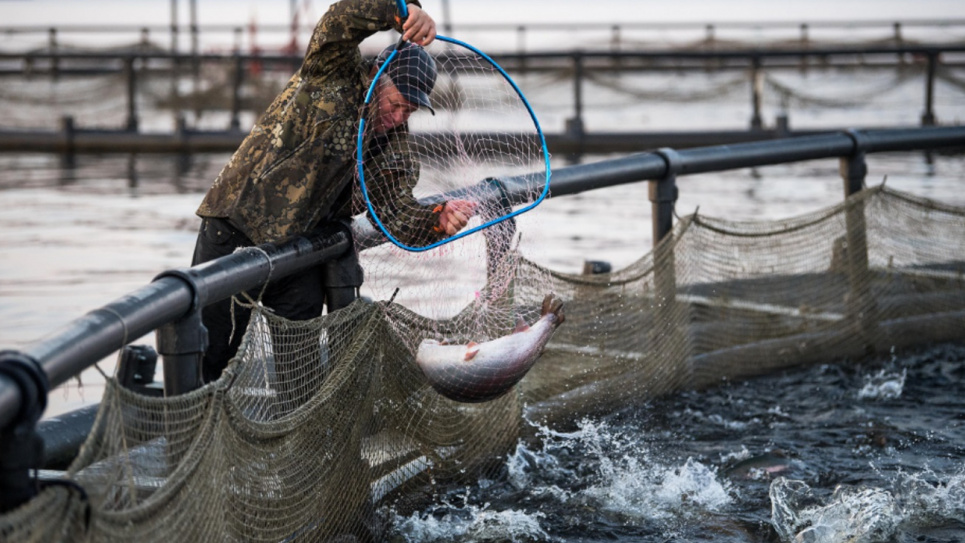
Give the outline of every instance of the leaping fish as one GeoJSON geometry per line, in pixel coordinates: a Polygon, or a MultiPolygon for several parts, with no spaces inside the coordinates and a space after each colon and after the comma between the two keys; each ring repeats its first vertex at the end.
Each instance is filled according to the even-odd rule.
{"type": "Polygon", "coordinates": [[[545,346],[559,325],[565,320],[562,300],[550,293],[543,301],[540,318],[530,327],[521,320],[512,334],[481,343],[449,345],[430,339],[423,340],[417,351],[416,361],[435,390],[450,399],[461,402],[485,402],[496,398],[505,393],[525,375],[539,358],[545,346]]]}

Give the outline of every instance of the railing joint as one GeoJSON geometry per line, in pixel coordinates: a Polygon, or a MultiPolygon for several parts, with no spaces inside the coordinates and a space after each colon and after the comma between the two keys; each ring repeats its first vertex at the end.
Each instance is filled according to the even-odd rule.
{"type": "Polygon", "coordinates": [[[868,170],[867,165],[866,154],[870,145],[869,140],[866,134],[856,129],[850,129],[844,132],[852,141],[853,145],[851,155],[841,157],[839,166],[840,174],[844,183],[845,197],[850,196],[859,192],[863,189],[868,170]]]}
{"type": "Polygon", "coordinates": [[[666,169],[663,177],[655,180],[659,188],[655,191],[651,189],[650,200],[655,203],[675,202],[678,197],[678,190],[676,184],[676,179],[683,169],[683,161],[678,151],[672,148],[662,148],[653,152],[657,155],[666,163],[666,169]]]}
{"type": "Polygon", "coordinates": [[[166,397],[183,394],[195,389],[202,384],[201,369],[201,360],[208,346],[208,332],[202,321],[201,309],[207,304],[209,296],[204,282],[197,277],[197,272],[190,268],[180,268],[163,271],[153,281],[168,277],[174,277],[187,284],[192,293],[192,301],[190,309],[176,321],[162,325],[156,329],[156,339],[159,354],[163,357],[164,388],[166,397]]]}
{"type": "Polygon", "coordinates": [[[50,388],[47,374],[37,360],[19,351],[0,351],[0,375],[10,379],[20,394],[20,404],[16,414],[8,424],[0,429],[0,513],[9,511],[28,501],[38,493],[37,482],[30,474],[43,466],[44,444],[37,432],[37,425],[46,407],[50,388]]]}
{"type": "Polygon", "coordinates": [[[864,131],[852,128],[844,132],[852,141],[854,144],[852,154],[855,155],[859,153],[865,154],[869,146],[869,139],[867,135],[864,131]]]}
{"type": "Polygon", "coordinates": [[[187,313],[188,314],[199,310],[207,304],[209,298],[208,294],[208,290],[205,282],[198,277],[198,272],[192,268],[176,268],[163,271],[154,278],[151,282],[156,282],[163,278],[172,277],[179,279],[187,285],[191,291],[192,297],[192,303],[187,313]]]}

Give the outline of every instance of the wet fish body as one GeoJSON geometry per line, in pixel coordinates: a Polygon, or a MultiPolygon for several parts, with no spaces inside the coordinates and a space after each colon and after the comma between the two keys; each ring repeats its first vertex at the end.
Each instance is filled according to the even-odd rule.
{"type": "Polygon", "coordinates": [[[437,392],[455,401],[476,403],[492,400],[506,393],[524,376],[540,357],[546,344],[564,318],[562,301],[551,293],[543,300],[541,317],[531,326],[521,325],[511,334],[482,343],[448,345],[429,339],[423,341],[417,350],[416,361],[430,383],[437,392]]]}
{"type": "Polygon", "coordinates": [[[725,474],[731,478],[750,479],[759,479],[763,477],[770,477],[791,470],[793,466],[793,462],[784,451],[776,448],[775,450],[743,460],[725,469],[725,474]]]}

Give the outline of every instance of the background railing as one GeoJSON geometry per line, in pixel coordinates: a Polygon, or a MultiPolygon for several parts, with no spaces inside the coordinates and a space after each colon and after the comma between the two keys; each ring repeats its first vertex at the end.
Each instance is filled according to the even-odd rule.
{"type": "MultiPolygon", "coordinates": [[[[524,53],[543,47],[533,44],[556,38],[572,42],[588,35],[596,38],[593,43],[578,43],[579,47],[624,51],[638,47],[641,39],[651,44],[659,41],[671,46],[703,44],[709,46],[739,37],[753,36],[760,42],[765,32],[786,45],[810,46],[834,36],[858,36],[897,44],[912,44],[924,34],[935,41],[935,30],[944,32],[950,41],[965,39],[965,19],[928,19],[829,21],[739,21],[704,23],[675,21],[655,22],[533,22],[516,24],[498,23],[452,23],[443,14],[439,19],[440,30],[447,35],[488,37],[492,44],[490,51],[496,53],[524,53]]],[[[291,51],[293,44],[306,43],[314,28],[314,20],[302,24],[269,23],[225,24],[156,24],[20,25],[0,26],[0,37],[23,40],[21,46],[54,50],[91,41],[99,44],[112,37],[125,40],[129,43],[164,44],[169,52],[236,51],[257,47],[265,51],[291,51]]]]}
{"type": "MultiPolygon", "coordinates": [[[[587,153],[633,152],[660,146],[684,147],[753,141],[792,135],[787,113],[780,115],[771,128],[765,126],[762,110],[764,79],[768,71],[792,69],[806,70],[815,65],[825,69],[921,69],[923,99],[920,111],[921,126],[939,125],[940,112],[935,108],[935,87],[943,69],[965,66],[965,44],[931,44],[927,45],[887,45],[790,48],[606,52],[577,50],[494,55],[495,60],[511,73],[558,72],[571,80],[573,111],[561,132],[547,132],[547,143],[556,152],[576,156],[587,153]],[[624,132],[589,132],[584,129],[584,87],[592,72],[635,73],[685,71],[739,71],[747,74],[751,112],[747,130],[624,132]]],[[[163,152],[186,153],[235,150],[243,137],[241,112],[257,113],[265,106],[245,95],[252,71],[276,69],[289,73],[300,65],[300,55],[207,54],[191,55],[152,51],[127,51],[123,52],[0,53],[0,78],[67,77],[101,75],[124,75],[126,118],[121,128],[90,128],[77,126],[72,115],[61,117],[59,130],[24,129],[0,131],[0,151],[41,151],[67,154],[89,152],[163,152]],[[199,64],[220,66],[226,74],[226,98],[217,106],[230,114],[225,130],[205,130],[189,127],[183,112],[193,109],[190,97],[180,98],[176,83],[171,85],[170,105],[175,121],[172,132],[139,133],[138,88],[145,79],[157,76],[176,81],[180,76],[199,78],[199,64]]],[[[822,130],[793,131],[793,136],[839,130],[844,127],[828,127],[822,130]]],[[[863,128],[894,128],[869,126],[863,128]]]]}

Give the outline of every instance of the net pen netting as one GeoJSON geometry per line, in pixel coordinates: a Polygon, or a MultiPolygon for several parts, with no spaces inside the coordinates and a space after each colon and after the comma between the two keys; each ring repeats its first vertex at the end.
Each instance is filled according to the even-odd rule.
{"type": "Polygon", "coordinates": [[[429,317],[396,301],[357,301],[343,310],[308,321],[288,322],[257,304],[238,355],[221,379],[186,395],[169,398],[146,398],[109,382],[94,429],[66,476],[78,487],[50,486],[22,507],[0,517],[0,534],[4,541],[58,541],[283,540],[356,541],[379,540],[387,528],[389,513],[405,514],[433,500],[444,485],[500,476],[504,459],[521,439],[534,439],[529,421],[564,429],[586,414],[609,412],[662,395],[785,368],[935,341],[962,340],[965,318],[965,210],[880,187],[865,190],[834,207],[785,220],[744,222],[694,215],[682,218],[656,249],[625,268],[599,275],[560,274],[509,250],[510,288],[494,289],[489,304],[517,307],[529,321],[537,312],[544,293],[554,291],[565,301],[567,315],[536,365],[512,391],[489,403],[456,403],[436,393],[414,361],[417,341],[437,334],[464,338],[480,332],[467,325],[481,306],[474,301],[448,318],[429,317]]]}

